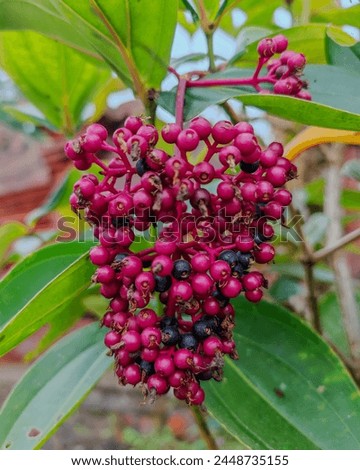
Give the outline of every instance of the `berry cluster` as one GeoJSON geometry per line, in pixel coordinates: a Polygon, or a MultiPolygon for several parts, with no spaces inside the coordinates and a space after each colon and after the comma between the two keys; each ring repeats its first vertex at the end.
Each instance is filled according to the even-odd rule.
{"type": "Polygon", "coordinates": [[[307,82],[301,79],[302,73],[306,63],[306,58],[303,54],[287,50],[288,42],[287,38],[281,34],[271,38],[266,38],[260,41],[257,49],[262,63],[267,63],[267,78],[273,79],[273,90],[275,94],[291,95],[306,100],[311,100],[311,96],[309,92],[305,90],[307,87],[307,82]],[[279,58],[268,60],[276,54],[281,54],[279,58]]]}
{"type": "Polygon", "coordinates": [[[185,130],[176,124],[168,124],[161,131],[162,139],[176,148],[173,156],[156,147],[159,137],[158,131],[139,117],[129,117],[122,128],[116,130],[112,137],[113,145],[107,143],[107,130],[98,124],[90,125],[84,135],[66,144],[65,151],[78,169],[86,170],[94,163],[100,166],[104,178],[100,181],[92,174],[85,175],[75,184],[70,203],[74,211],[80,213],[91,224],[100,244],[91,250],[90,259],[97,267],[93,280],[101,284],[101,295],[112,300],[102,322],[109,330],[105,337],[105,344],[114,356],[117,376],[122,384],[142,385],[144,394],[152,396],[164,394],[172,387],[176,397],[190,404],[200,405],[204,399],[204,392],[200,385],[202,380],[222,380],[223,355],[238,358],[232,332],[234,325],[234,309],[229,300],[243,292],[248,301],[259,302],[268,283],[261,272],[249,269],[253,263],[263,264],[272,261],[275,251],[270,242],[274,234],[273,221],[282,220],[284,207],[291,203],[291,194],[282,186],[296,175],[296,167],[283,157],[283,146],[275,141],[265,149],[261,149],[250,124],[243,122],[233,125],[225,120],[212,125],[202,117],[193,118],[185,130]],[[138,252],[136,234],[144,235],[157,230],[155,244],[138,252]],[[95,155],[101,150],[112,151],[113,157],[107,165],[95,155]],[[164,305],[162,316],[157,316],[150,303],[157,299],[164,305]],[[192,163],[191,152],[198,150],[206,155],[200,163],[192,163]]]}

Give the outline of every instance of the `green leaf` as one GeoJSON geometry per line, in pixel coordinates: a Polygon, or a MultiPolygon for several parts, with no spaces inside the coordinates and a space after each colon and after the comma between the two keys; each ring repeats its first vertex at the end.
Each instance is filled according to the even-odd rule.
{"type": "Polygon", "coordinates": [[[0,228],[0,263],[4,261],[4,257],[14,241],[23,236],[27,234],[28,228],[23,224],[19,222],[13,221],[15,222],[10,222],[3,224],[0,228]]]}
{"type": "Polygon", "coordinates": [[[44,34],[44,35],[71,46],[93,57],[99,57],[87,42],[79,30],[69,23],[66,17],[61,13],[53,0],[0,0],[0,7],[1,11],[0,22],[0,30],[32,30],[44,34]]]}
{"type": "MultiPolygon", "coordinates": [[[[341,308],[339,304],[337,296],[335,292],[329,292],[319,299],[319,310],[321,323],[324,334],[345,356],[350,357],[350,349],[346,333],[343,324],[341,308]]],[[[360,295],[358,295],[357,300],[360,309],[360,295]]]]}
{"type": "Polygon", "coordinates": [[[38,127],[42,127],[51,130],[56,131],[56,128],[48,119],[44,118],[42,114],[38,112],[36,108],[30,111],[23,109],[23,106],[19,105],[13,106],[7,105],[2,106],[2,110],[15,119],[20,123],[31,123],[38,127]]]}
{"type": "MultiPolygon", "coordinates": [[[[254,42],[259,40],[260,38],[267,37],[272,34],[273,31],[268,28],[257,26],[250,26],[242,28],[236,39],[236,55],[241,54],[241,58],[245,52],[250,44],[254,42]]],[[[236,64],[237,60],[230,59],[230,64],[236,64]]]]}
{"type": "Polygon", "coordinates": [[[348,160],[343,166],[341,170],[341,174],[350,178],[352,178],[358,181],[360,181],[360,161],[358,160],[348,160]]]}
{"type": "Polygon", "coordinates": [[[53,0],[59,9],[72,25],[77,28],[92,47],[110,66],[124,83],[139,92],[143,91],[143,86],[158,88],[167,71],[176,23],[178,0],[160,0],[156,2],[145,0],[135,2],[127,0],[120,2],[116,0],[91,0],[87,2],[80,2],[76,0],[53,0]]]}
{"type": "MultiPolygon", "coordinates": [[[[184,110],[185,120],[189,120],[203,111],[209,106],[222,103],[230,98],[238,98],[244,105],[255,106],[277,116],[305,124],[331,128],[350,130],[358,130],[360,126],[360,96],[357,92],[359,79],[357,74],[338,67],[323,65],[310,65],[306,67],[305,76],[309,83],[309,88],[313,97],[313,101],[302,100],[287,96],[270,94],[264,95],[256,94],[251,87],[203,87],[189,88],[186,93],[186,101],[184,110]],[[342,84],[340,89],[338,83],[342,84]]],[[[211,78],[235,78],[250,77],[254,71],[250,69],[230,69],[223,72],[207,76],[211,78]]],[[[174,115],[174,108],[176,89],[161,93],[158,104],[174,115]]]]}
{"type": "Polygon", "coordinates": [[[68,134],[73,134],[82,125],[82,114],[86,105],[90,103],[93,97],[109,78],[110,70],[99,63],[95,63],[84,55],[58,42],[31,31],[8,31],[0,33],[0,61],[3,68],[10,76],[22,92],[43,114],[48,121],[56,128],[68,134]]]}
{"type": "MultiPolygon", "coordinates": [[[[303,53],[306,57],[308,63],[321,64],[325,64],[326,62],[325,39],[328,26],[325,24],[308,24],[287,29],[280,31],[289,39],[289,50],[292,50],[303,53]]],[[[261,37],[272,37],[279,33],[278,31],[270,34],[266,32],[261,36],[256,36],[252,43],[248,44],[247,49],[247,54],[240,59],[233,64],[245,67],[253,66],[258,60],[257,46],[258,42],[261,37]]],[[[338,27],[333,27],[339,36],[345,40],[350,37],[338,27]]]]}
{"type": "Polygon", "coordinates": [[[98,324],[92,324],[82,329],[78,330],[62,339],[34,364],[17,384],[4,404],[0,412],[0,445],[1,449],[23,450],[40,448],[75,409],[80,405],[92,388],[111,364],[110,358],[106,356],[103,344],[103,332],[99,328],[98,324]]]}
{"type": "Polygon", "coordinates": [[[239,297],[235,302],[237,324],[234,335],[238,348],[240,359],[236,361],[227,360],[223,380],[220,384],[210,381],[203,384],[206,390],[206,405],[211,414],[229,431],[242,442],[254,449],[360,449],[360,394],[342,363],[323,340],[318,336],[299,319],[281,307],[265,302],[254,305],[239,297]]]}
{"type": "Polygon", "coordinates": [[[87,253],[92,244],[75,242],[71,243],[61,243],[45,247],[28,256],[11,270],[0,283],[0,356],[6,353],[45,324],[53,320],[55,316],[60,314],[67,305],[89,286],[91,276],[94,272],[94,268],[89,261],[87,253]]]}
{"type": "Polygon", "coordinates": [[[47,326],[47,330],[38,343],[34,348],[25,355],[25,361],[32,361],[45,351],[57,340],[66,334],[86,312],[83,299],[88,291],[84,291],[79,297],[74,299],[65,305],[52,320],[50,320],[47,326]]]}
{"type": "MultiPolygon", "coordinates": [[[[322,206],[324,202],[325,180],[323,178],[319,178],[305,185],[304,188],[306,196],[306,203],[311,205],[315,205],[322,206]]],[[[344,209],[358,211],[360,208],[360,203],[359,192],[355,190],[348,189],[344,189],[341,193],[340,201],[341,205],[344,209]]]]}
{"type": "MultiPolygon", "coordinates": [[[[296,263],[279,263],[275,264],[270,268],[274,271],[286,276],[295,278],[296,279],[303,280],[305,275],[304,269],[300,262],[296,263]]],[[[334,276],[332,270],[324,266],[316,266],[314,269],[314,279],[318,282],[329,284],[334,284],[334,276]]]]}
{"type": "Polygon", "coordinates": [[[329,64],[338,66],[354,72],[360,73],[360,42],[350,46],[341,45],[332,37],[328,34],[326,37],[326,46],[327,60],[329,64]]]}
{"type": "Polygon", "coordinates": [[[64,208],[69,209],[69,198],[73,190],[73,186],[80,178],[83,173],[78,170],[72,169],[74,170],[69,171],[63,179],[49,196],[42,206],[33,210],[28,214],[26,218],[26,222],[30,225],[35,225],[38,220],[52,211],[57,210],[64,208]]]}
{"type": "Polygon", "coordinates": [[[273,298],[279,302],[283,302],[287,301],[291,297],[300,294],[303,290],[303,289],[300,283],[292,278],[290,277],[282,276],[272,284],[269,290],[269,293],[273,298]]]}
{"type": "Polygon", "coordinates": [[[330,22],[336,25],[350,25],[355,27],[360,28],[360,5],[355,5],[349,8],[332,8],[328,6],[325,8],[315,11],[312,17],[312,21],[320,21],[326,23],[330,22]]]}

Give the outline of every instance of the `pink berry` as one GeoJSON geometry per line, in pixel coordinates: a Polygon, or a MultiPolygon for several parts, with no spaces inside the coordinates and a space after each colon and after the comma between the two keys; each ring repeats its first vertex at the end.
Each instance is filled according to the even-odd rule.
{"type": "Polygon", "coordinates": [[[160,354],[155,361],[154,366],[156,373],[157,373],[162,376],[171,376],[175,371],[175,367],[173,359],[170,355],[164,354],[160,354]]]}
{"type": "Polygon", "coordinates": [[[141,336],[141,340],[142,344],[145,348],[152,349],[157,349],[159,346],[161,342],[161,332],[159,328],[153,327],[147,327],[142,331],[141,336]]]}
{"type": "Polygon", "coordinates": [[[268,58],[273,56],[276,51],[276,45],[273,40],[274,39],[268,38],[266,38],[261,40],[258,44],[257,49],[259,56],[263,58],[268,58]]]}
{"type": "Polygon", "coordinates": [[[204,353],[208,356],[214,356],[218,353],[222,351],[222,343],[220,339],[215,336],[210,336],[204,340],[203,345],[203,349],[204,353]]]}
{"type": "Polygon", "coordinates": [[[213,281],[207,274],[203,273],[197,273],[192,277],[191,282],[191,286],[193,290],[194,294],[199,295],[197,296],[203,297],[209,295],[209,294],[212,289],[213,285],[213,281]]]}
{"type": "Polygon", "coordinates": [[[203,140],[207,138],[211,133],[211,126],[210,122],[206,119],[202,117],[195,117],[190,121],[189,128],[194,130],[198,135],[201,140],[203,140]]]}
{"type": "Polygon", "coordinates": [[[138,131],[138,130],[143,124],[143,120],[139,117],[133,116],[129,116],[125,121],[124,126],[134,134],[138,131]]]}
{"type": "Polygon", "coordinates": [[[186,349],[182,348],[177,350],[174,355],[174,362],[175,366],[179,369],[188,369],[191,367],[193,360],[193,353],[188,349],[186,349]]]}
{"type": "Polygon", "coordinates": [[[263,293],[261,289],[257,289],[253,291],[249,291],[245,292],[245,295],[246,299],[254,303],[256,303],[260,301],[263,295],[263,293]]]}
{"type": "Polygon", "coordinates": [[[154,389],[157,395],[162,395],[167,393],[169,389],[169,386],[167,380],[163,377],[162,377],[158,374],[154,374],[149,377],[147,382],[147,386],[150,392],[154,389]]]}
{"type": "Polygon", "coordinates": [[[196,131],[190,128],[191,129],[186,129],[181,131],[178,136],[176,142],[179,149],[185,151],[191,151],[195,149],[198,145],[199,143],[199,136],[196,132],[196,131]]]}
{"type": "Polygon", "coordinates": [[[192,267],[195,272],[205,272],[210,268],[211,264],[211,262],[209,256],[205,254],[201,253],[198,253],[193,256],[191,263],[192,267]]]}
{"type": "Polygon", "coordinates": [[[234,127],[230,121],[219,121],[213,126],[212,131],[212,136],[217,143],[223,144],[227,144],[231,142],[233,140],[237,133],[237,131],[234,127]]]}
{"type": "Polygon", "coordinates": [[[286,183],[287,179],[287,174],[285,168],[283,168],[279,166],[275,166],[270,168],[266,171],[265,177],[267,181],[271,183],[274,187],[280,187],[284,185],[286,183]]]}
{"type": "Polygon", "coordinates": [[[272,38],[274,46],[274,51],[277,53],[281,53],[285,51],[287,49],[288,45],[288,41],[286,37],[284,35],[280,34],[278,35],[277,35],[272,38]]]}
{"type": "Polygon", "coordinates": [[[161,132],[162,137],[164,141],[171,144],[176,143],[179,134],[180,134],[181,130],[180,126],[178,124],[172,123],[165,126],[164,126],[161,132]]]}
{"type": "Polygon", "coordinates": [[[259,246],[259,251],[254,251],[254,256],[255,260],[257,263],[264,264],[270,262],[274,258],[275,254],[275,250],[273,246],[267,243],[261,243],[259,246]]]}
{"type": "Polygon", "coordinates": [[[230,278],[225,286],[221,288],[221,291],[223,295],[230,298],[234,298],[238,296],[242,290],[242,286],[241,282],[237,279],[233,277],[230,277],[230,278]]]}
{"type": "Polygon", "coordinates": [[[108,331],[110,332],[106,333],[104,340],[105,345],[109,348],[112,349],[119,347],[122,337],[120,333],[113,331],[108,331]]]}

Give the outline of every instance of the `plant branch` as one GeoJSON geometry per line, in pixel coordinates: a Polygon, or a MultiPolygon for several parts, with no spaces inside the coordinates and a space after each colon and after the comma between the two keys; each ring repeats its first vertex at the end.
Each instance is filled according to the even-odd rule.
{"type": "Polygon", "coordinates": [[[110,33],[113,38],[115,43],[126,66],[131,76],[134,86],[135,93],[145,105],[147,99],[146,92],[145,88],[142,82],[138,73],[137,68],[130,55],[128,50],[123,43],[119,37],[116,31],[107,17],[97,3],[97,0],[90,0],[92,6],[95,12],[99,18],[104,24],[110,33]]]}
{"type": "Polygon", "coordinates": [[[176,124],[178,124],[182,129],[183,125],[184,114],[185,94],[187,86],[188,83],[186,78],[184,77],[180,77],[179,81],[176,95],[175,110],[175,116],[176,124]]]}
{"type": "Polygon", "coordinates": [[[276,80],[272,78],[265,78],[267,77],[260,78],[256,78],[253,77],[249,78],[245,78],[239,79],[235,78],[215,79],[209,79],[189,80],[187,84],[188,88],[195,87],[202,87],[227,86],[251,86],[255,87],[261,83],[270,83],[272,84],[276,82],[276,80]]]}
{"type": "Polygon", "coordinates": [[[209,450],[217,450],[218,448],[217,444],[215,440],[215,439],[211,433],[206,421],[199,407],[197,406],[192,406],[191,409],[194,419],[198,427],[200,435],[205,442],[209,450]]]}
{"type": "MultiPolygon", "coordinates": [[[[299,233],[302,244],[303,255],[301,261],[304,268],[305,276],[304,280],[307,294],[308,320],[315,330],[321,334],[321,326],[318,305],[315,289],[316,286],[314,280],[314,269],[313,252],[312,248],[307,241],[302,226],[301,222],[297,229],[299,233]]],[[[303,219],[301,215],[293,205],[291,205],[291,211],[294,216],[299,216],[300,223],[303,219]]]]}
{"type": "Polygon", "coordinates": [[[208,32],[210,33],[205,33],[207,45],[209,62],[209,71],[211,72],[215,72],[216,70],[215,58],[214,54],[213,41],[213,32],[208,32]]]}
{"type": "Polygon", "coordinates": [[[337,291],[339,304],[341,308],[343,325],[348,339],[351,356],[355,364],[360,364],[360,324],[357,306],[352,283],[352,279],[346,256],[344,254],[337,252],[339,242],[342,238],[342,226],[341,221],[342,213],[340,204],[340,200],[342,188],[341,168],[343,160],[344,145],[340,144],[335,144],[327,146],[323,145],[321,148],[329,163],[325,189],[324,213],[328,216],[330,222],[327,233],[327,243],[331,265],[335,276],[335,286],[337,291]],[[335,245],[336,249],[332,250],[335,245]]]}
{"type": "Polygon", "coordinates": [[[325,258],[334,254],[334,253],[348,244],[354,241],[360,237],[360,228],[359,228],[345,235],[339,239],[331,245],[325,247],[313,253],[312,258],[315,263],[325,258]]]}

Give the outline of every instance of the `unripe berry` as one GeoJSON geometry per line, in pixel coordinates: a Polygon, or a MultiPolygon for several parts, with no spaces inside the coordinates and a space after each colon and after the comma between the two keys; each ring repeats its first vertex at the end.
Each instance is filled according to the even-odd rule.
{"type": "Polygon", "coordinates": [[[178,136],[181,132],[181,128],[178,124],[172,123],[166,125],[162,128],[161,133],[163,140],[167,143],[172,143],[170,144],[176,143],[178,136]]]}
{"type": "Polygon", "coordinates": [[[156,359],[154,364],[155,372],[162,376],[166,376],[164,377],[171,376],[175,371],[175,365],[173,360],[171,356],[166,354],[161,354],[156,359]]]}
{"type": "Polygon", "coordinates": [[[276,45],[273,40],[274,39],[268,38],[266,38],[261,40],[258,44],[257,49],[258,53],[261,58],[268,58],[273,56],[276,51],[276,45]]]}
{"type": "Polygon", "coordinates": [[[286,37],[284,35],[280,34],[278,35],[277,35],[272,38],[274,46],[274,52],[277,53],[282,53],[287,49],[288,45],[288,41],[286,37]]]}

